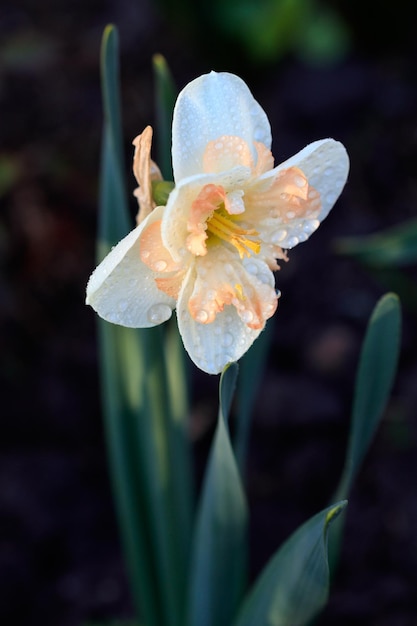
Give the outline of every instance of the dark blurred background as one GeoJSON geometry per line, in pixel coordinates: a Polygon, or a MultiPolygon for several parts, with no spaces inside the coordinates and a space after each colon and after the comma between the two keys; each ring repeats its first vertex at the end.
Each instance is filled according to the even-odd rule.
{"type": "MultiPolygon", "coordinates": [[[[238,72],[271,118],[276,162],[282,161],[312,141],[329,135],[345,143],[351,158],[351,177],[340,201],[312,240],[290,252],[290,261],[276,277],[283,294],[274,324],[273,343],[254,418],[248,472],[253,577],[276,548],[302,521],[328,503],[343,463],[357,359],[367,320],[379,296],[389,289],[401,289],[404,306],[403,343],[398,376],[385,418],[350,499],[344,550],[328,606],[317,625],[417,626],[417,539],[417,357],[415,267],[407,267],[399,273],[373,271],[335,250],[340,237],[375,233],[417,215],[417,14],[415,1],[373,2],[294,0],[164,0],[53,0],[3,0],[0,10],[0,379],[2,403],[0,449],[0,623],[12,626],[77,626],[85,622],[130,617],[131,608],[109,485],[98,390],[96,324],[94,313],[84,305],[84,287],[94,265],[101,117],[99,51],[103,27],[112,21],[120,32],[122,93],[128,185],[136,186],[130,173],[131,139],[154,120],[152,54],[165,54],[179,88],[210,69],[238,72]]],[[[217,380],[194,372],[194,399],[191,430],[199,473],[204,463],[216,413],[217,380]]]]}

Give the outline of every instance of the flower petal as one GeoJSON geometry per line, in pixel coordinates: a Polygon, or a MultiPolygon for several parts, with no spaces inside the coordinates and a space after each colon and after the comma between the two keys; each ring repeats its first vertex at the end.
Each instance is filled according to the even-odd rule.
{"type": "Polygon", "coordinates": [[[287,169],[276,168],[256,181],[256,183],[250,187],[245,195],[247,209],[245,215],[248,221],[256,224],[261,240],[265,243],[282,248],[290,249],[299,243],[306,240],[318,227],[320,223],[318,219],[321,209],[321,201],[319,192],[308,184],[307,178],[299,168],[293,166],[287,169]]]}
{"type": "Polygon", "coordinates": [[[177,305],[178,326],[186,350],[197,367],[210,374],[219,374],[228,363],[239,360],[260,334],[261,330],[249,328],[240,318],[234,306],[226,306],[223,311],[219,312],[213,322],[209,324],[202,324],[197,322],[192,318],[188,306],[194,288],[195,274],[195,269],[191,268],[182,286],[177,305]]]}
{"type": "Polygon", "coordinates": [[[104,319],[110,322],[129,327],[151,327],[159,324],[169,319],[175,306],[175,300],[159,289],[155,281],[155,273],[140,260],[139,244],[140,236],[145,228],[150,225],[153,221],[161,219],[164,207],[157,207],[145,220],[114,247],[92,274],[88,282],[86,302],[104,319]]]}
{"type": "Polygon", "coordinates": [[[211,72],[196,79],[187,85],[179,95],[174,110],[172,134],[172,154],[174,177],[177,184],[181,179],[203,172],[203,157],[207,144],[224,135],[241,137],[249,146],[255,164],[257,156],[254,141],[262,142],[269,149],[271,145],[271,133],[268,119],[264,111],[254,98],[246,84],[238,77],[232,74],[211,72]]]}
{"type": "Polygon", "coordinates": [[[321,209],[317,218],[320,222],[326,217],[338,198],[346,182],[349,170],[349,158],[343,144],[332,139],[325,139],[311,143],[298,153],[278,166],[279,170],[288,168],[294,166],[300,169],[308,179],[309,184],[319,192],[322,205],[321,209]]]}
{"type": "Polygon", "coordinates": [[[175,261],[184,263],[190,253],[186,246],[187,239],[189,235],[188,225],[193,204],[203,187],[212,184],[222,187],[226,192],[243,186],[251,174],[250,167],[238,166],[227,172],[196,175],[181,181],[172,191],[169,196],[161,226],[162,238],[164,245],[169,251],[175,261]]]}
{"type": "Polygon", "coordinates": [[[153,132],[152,127],[147,126],[142,133],[133,140],[133,144],[135,148],[133,164],[133,171],[139,186],[133,192],[139,203],[139,209],[136,220],[139,225],[151,212],[155,207],[155,203],[152,196],[152,180],[162,180],[162,175],[157,165],[151,160],[150,156],[153,132]]]}
{"type": "Polygon", "coordinates": [[[270,269],[263,261],[253,257],[242,260],[233,252],[221,245],[211,247],[210,254],[195,261],[195,277],[193,290],[188,305],[189,312],[196,321],[202,324],[212,324],[217,316],[227,306],[233,306],[241,319],[249,327],[256,330],[262,329],[267,319],[273,315],[277,306],[277,298],[274,286],[274,277],[270,269]]]}

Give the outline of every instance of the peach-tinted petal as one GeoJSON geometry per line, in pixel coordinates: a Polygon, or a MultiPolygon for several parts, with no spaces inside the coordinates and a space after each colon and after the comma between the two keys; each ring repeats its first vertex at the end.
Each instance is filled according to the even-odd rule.
{"type": "Polygon", "coordinates": [[[143,231],[140,238],[140,258],[149,268],[155,272],[177,272],[182,266],[173,260],[168,250],[164,247],[161,236],[161,228],[162,220],[160,219],[149,224],[143,231]]]}
{"type": "Polygon", "coordinates": [[[191,267],[184,281],[178,298],[177,309],[178,327],[186,350],[197,367],[210,374],[219,374],[228,363],[237,361],[249,348],[262,331],[249,328],[241,319],[234,306],[226,306],[223,311],[219,312],[211,324],[202,324],[193,319],[188,308],[188,304],[194,287],[195,269],[191,267]]]}
{"type": "Polygon", "coordinates": [[[261,142],[269,148],[271,144],[271,133],[268,118],[259,104],[253,97],[247,85],[238,77],[232,74],[211,72],[196,79],[188,84],[179,95],[174,109],[172,135],[172,152],[174,179],[177,183],[183,179],[203,172],[203,157],[207,144],[224,135],[241,137],[251,149],[253,159],[256,159],[255,141],[261,142]]]}
{"type": "Polygon", "coordinates": [[[238,136],[223,135],[209,142],[206,147],[203,156],[203,171],[208,173],[212,172],[216,173],[228,170],[240,165],[253,169],[253,159],[251,151],[246,141],[238,136]]]}
{"type": "Polygon", "coordinates": [[[324,139],[310,144],[298,153],[277,167],[278,170],[285,169],[294,166],[302,170],[308,180],[310,185],[317,190],[320,195],[321,203],[321,208],[318,217],[319,223],[327,216],[340,194],[346,182],[349,170],[349,159],[345,148],[341,143],[332,139],[324,139]]]}
{"type": "Polygon", "coordinates": [[[182,269],[169,276],[160,277],[156,277],[155,280],[158,289],[162,291],[171,297],[177,300],[179,293],[185,274],[186,270],[182,269]]]}
{"type": "Polygon", "coordinates": [[[249,328],[257,330],[263,328],[267,319],[272,316],[276,309],[277,303],[277,298],[274,288],[274,279],[271,271],[263,262],[253,258],[247,263],[243,263],[231,252],[219,246],[211,251],[210,258],[206,257],[198,260],[195,265],[195,278],[194,287],[188,303],[189,311],[194,320],[202,324],[211,324],[219,313],[224,310],[225,306],[233,306],[241,319],[249,328]]]}
{"type": "Polygon", "coordinates": [[[242,188],[250,178],[251,172],[249,168],[240,166],[219,174],[200,174],[181,181],[173,190],[169,196],[164,215],[161,231],[164,244],[176,261],[184,263],[191,254],[186,245],[189,233],[188,224],[193,203],[202,189],[207,185],[213,184],[224,189],[226,193],[242,188]]]}
{"type": "Polygon", "coordinates": [[[93,273],[88,281],[86,302],[104,319],[110,322],[129,327],[151,327],[166,321],[171,315],[172,310],[175,306],[175,299],[158,289],[154,279],[154,272],[140,260],[140,240],[142,232],[155,220],[161,219],[163,207],[155,209],[142,224],[137,227],[115,246],[93,273]]]}
{"type": "Polygon", "coordinates": [[[259,176],[264,173],[273,169],[274,165],[274,158],[270,149],[261,142],[255,142],[255,146],[257,154],[256,166],[254,167],[253,172],[254,176],[259,176]]]}
{"type": "Polygon", "coordinates": [[[207,252],[206,244],[207,234],[207,222],[217,208],[223,204],[227,203],[226,193],[222,187],[211,184],[207,184],[202,188],[194,201],[192,202],[187,224],[187,229],[189,233],[186,242],[187,249],[195,256],[204,256],[207,252]]]}
{"type": "Polygon", "coordinates": [[[306,240],[319,224],[318,217],[321,207],[320,195],[309,183],[303,172],[294,166],[284,170],[276,168],[256,182],[245,194],[247,210],[245,216],[249,221],[257,223],[260,235],[263,242],[284,248],[290,249],[300,242],[306,240]]]}
{"type": "Polygon", "coordinates": [[[155,203],[152,196],[152,181],[157,180],[162,180],[161,172],[155,162],[151,160],[150,156],[153,131],[151,126],[147,126],[144,131],[133,140],[133,144],[135,148],[133,163],[133,171],[139,186],[134,190],[134,194],[138,201],[139,205],[139,209],[136,220],[139,225],[155,207],[155,203]]]}

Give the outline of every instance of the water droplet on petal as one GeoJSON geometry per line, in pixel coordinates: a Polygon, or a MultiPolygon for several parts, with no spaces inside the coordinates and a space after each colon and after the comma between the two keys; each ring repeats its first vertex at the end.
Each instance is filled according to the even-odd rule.
{"type": "Polygon", "coordinates": [[[150,257],[150,252],[149,250],[146,250],[142,251],[141,255],[142,259],[146,259],[150,257]]]}
{"type": "Polygon", "coordinates": [[[224,270],[226,274],[231,275],[233,272],[233,268],[232,264],[228,263],[227,262],[224,266],[224,270]]]}
{"type": "Polygon", "coordinates": [[[147,312],[147,318],[150,323],[154,325],[157,325],[166,321],[171,317],[172,311],[169,305],[162,303],[152,305],[147,312]]]}
{"type": "Polygon", "coordinates": [[[294,182],[297,187],[302,188],[307,184],[307,183],[306,179],[301,176],[297,175],[294,178],[294,182]]]}
{"type": "Polygon", "coordinates": [[[204,309],[202,309],[196,314],[196,318],[195,318],[198,322],[203,323],[207,322],[209,315],[204,309]]]}
{"type": "Polygon", "coordinates": [[[120,300],[122,301],[119,301],[118,306],[119,311],[123,312],[127,310],[128,306],[128,301],[124,300],[120,300]]]}
{"type": "Polygon", "coordinates": [[[287,235],[287,231],[285,230],[278,230],[274,232],[273,231],[271,238],[271,242],[274,244],[278,244],[285,239],[287,235]]]}
{"type": "Polygon", "coordinates": [[[166,268],[167,266],[167,262],[163,260],[162,260],[155,262],[154,267],[155,271],[159,272],[163,272],[166,268]]]}
{"type": "Polygon", "coordinates": [[[287,240],[286,245],[287,248],[290,249],[296,246],[299,242],[299,238],[295,236],[291,237],[287,240]]]}
{"type": "Polygon", "coordinates": [[[326,201],[327,203],[333,205],[337,198],[337,196],[334,192],[330,192],[326,194],[326,201]]]}
{"type": "Polygon", "coordinates": [[[234,342],[234,338],[232,334],[230,333],[225,333],[222,338],[221,342],[222,346],[226,347],[230,347],[233,343],[234,342]]]}
{"type": "Polygon", "coordinates": [[[253,320],[254,315],[253,314],[251,310],[245,309],[247,310],[243,310],[240,315],[243,322],[247,324],[251,323],[253,320]]]}
{"type": "Polygon", "coordinates": [[[290,219],[294,218],[296,214],[295,213],[294,211],[289,211],[286,213],[286,217],[289,219],[290,219]]]}
{"type": "Polygon", "coordinates": [[[254,275],[256,275],[258,272],[258,266],[253,262],[249,262],[245,264],[245,268],[248,273],[254,275]]]}

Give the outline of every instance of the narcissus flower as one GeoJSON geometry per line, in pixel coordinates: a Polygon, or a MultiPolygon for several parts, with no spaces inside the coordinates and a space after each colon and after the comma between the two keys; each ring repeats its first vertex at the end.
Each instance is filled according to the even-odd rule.
{"type": "Polygon", "coordinates": [[[180,93],[174,110],[172,140],[172,156],[175,185],[166,204],[149,211],[149,196],[146,205],[147,216],[109,254],[92,274],[87,287],[87,302],[107,321],[130,327],[151,327],[166,321],[176,307],[179,329],[186,349],[197,366],[209,373],[219,373],[227,363],[238,360],[253,343],[277,308],[278,299],[273,272],[278,269],[277,260],[287,260],[286,251],[309,237],[332,208],[346,181],[349,163],[345,148],[337,141],[326,139],[310,144],[295,156],[275,168],[271,150],[271,132],[267,116],[241,79],[232,74],[211,72],[194,80],[180,93]]]}

